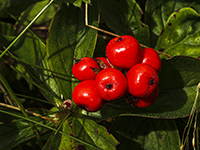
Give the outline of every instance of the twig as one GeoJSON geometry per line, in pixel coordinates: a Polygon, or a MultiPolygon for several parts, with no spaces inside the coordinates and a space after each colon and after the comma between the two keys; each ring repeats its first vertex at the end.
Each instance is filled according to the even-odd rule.
{"type": "MultiPolygon", "coordinates": [[[[57,124],[58,123],[60,122],[49,118],[45,116],[43,116],[37,113],[30,111],[26,109],[25,110],[27,113],[41,118],[52,122],[57,124]]],[[[0,105],[4,107],[16,110],[21,111],[18,107],[13,106],[6,104],[0,102],[0,105]]]]}

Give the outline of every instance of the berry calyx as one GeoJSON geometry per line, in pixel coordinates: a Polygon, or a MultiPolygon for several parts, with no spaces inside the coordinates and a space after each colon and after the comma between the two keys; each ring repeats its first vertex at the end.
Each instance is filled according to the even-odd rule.
{"type": "Polygon", "coordinates": [[[141,50],[141,63],[147,64],[151,66],[158,72],[160,72],[161,68],[161,62],[160,58],[158,54],[154,49],[150,48],[145,48],[141,50]]]}
{"type": "Polygon", "coordinates": [[[117,41],[118,42],[122,41],[123,40],[120,36],[117,41]]]}
{"type": "Polygon", "coordinates": [[[127,89],[127,82],[126,78],[123,73],[116,69],[112,68],[106,68],[98,73],[95,79],[95,83],[97,91],[102,99],[109,101],[115,100],[121,97],[126,93],[127,89]]]}
{"type": "Polygon", "coordinates": [[[92,71],[95,69],[100,70],[100,68],[96,61],[93,59],[89,57],[84,57],[78,60],[76,60],[76,61],[72,68],[72,73],[76,79],[80,80],[81,81],[86,80],[93,79],[97,76],[96,75],[95,71],[92,71]]]}
{"type": "Polygon", "coordinates": [[[72,94],[72,98],[75,104],[79,107],[87,111],[92,112],[100,110],[100,109],[104,106],[105,102],[99,95],[96,90],[95,81],[96,80],[87,80],[80,82],[74,89],[72,94]]]}
{"type": "Polygon", "coordinates": [[[152,94],[158,86],[159,81],[159,77],[158,74],[154,68],[146,64],[144,64],[140,63],[133,66],[128,72],[126,76],[127,78],[128,86],[128,90],[130,94],[136,97],[146,97],[152,94]]]}
{"type": "Polygon", "coordinates": [[[118,68],[123,69],[128,69],[132,67],[134,65],[138,63],[139,63],[140,59],[140,46],[138,41],[133,37],[129,35],[125,35],[118,37],[114,38],[108,42],[106,49],[106,54],[109,61],[112,65],[118,68]]]}
{"type": "Polygon", "coordinates": [[[135,98],[132,100],[132,104],[138,107],[142,108],[147,107],[151,105],[155,102],[158,97],[159,93],[159,88],[157,88],[152,94],[147,97],[141,98],[135,98]]]}

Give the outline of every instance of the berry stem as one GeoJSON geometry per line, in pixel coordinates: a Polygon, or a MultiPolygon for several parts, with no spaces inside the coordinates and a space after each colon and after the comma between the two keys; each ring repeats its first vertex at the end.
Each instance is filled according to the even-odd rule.
{"type": "Polygon", "coordinates": [[[76,64],[78,64],[81,60],[82,59],[78,59],[74,58],[76,64]]]}
{"type": "MultiPolygon", "coordinates": [[[[156,49],[157,53],[158,53],[165,56],[169,58],[172,58],[172,56],[164,53],[157,50],[156,49]]],[[[146,48],[147,48],[149,47],[143,44],[139,43],[141,47],[146,48]]]]}
{"type": "Polygon", "coordinates": [[[85,25],[91,28],[104,33],[117,37],[120,35],[118,35],[113,33],[105,30],[103,30],[97,27],[90,25],[88,25],[88,3],[85,3],[85,25]]]}
{"type": "Polygon", "coordinates": [[[172,58],[172,56],[159,51],[156,51],[160,54],[166,56],[170,58],[172,58]]]}
{"type": "Polygon", "coordinates": [[[117,41],[118,42],[122,41],[123,40],[120,36],[117,41]]]}
{"type": "Polygon", "coordinates": [[[100,68],[104,69],[109,68],[108,65],[106,65],[101,59],[97,59],[95,58],[93,59],[97,62],[100,67],[100,68]]]}
{"type": "Polygon", "coordinates": [[[95,72],[97,74],[101,71],[99,69],[94,67],[90,67],[94,73],[95,72]]]}

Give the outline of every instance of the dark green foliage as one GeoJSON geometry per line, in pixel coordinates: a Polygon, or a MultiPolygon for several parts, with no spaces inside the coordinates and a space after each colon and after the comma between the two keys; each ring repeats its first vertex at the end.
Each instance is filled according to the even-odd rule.
{"type": "MultiPolygon", "coordinates": [[[[29,147],[35,145],[35,149],[39,149],[37,140],[41,140],[45,145],[42,145],[44,150],[67,149],[107,149],[111,150],[116,148],[121,150],[128,149],[179,149],[181,136],[186,125],[187,117],[190,115],[195,99],[197,86],[199,82],[200,72],[199,50],[200,42],[200,2],[196,0],[179,0],[175,1],[161,0],[150,0],[146,1],[124,0],[56,0],[39,19],[29,28],[35,31],[35,34],[29,32],[22,35],[14,44],[4,56],[0,58],[0,72],[9,83],[13,90],[21,91],[20,102],[23,103],[25,108],[29,108],[38,107],[32,111],[51,119],[46,120],[31,114],[29,118],[35,125],[41,135],[41,139],[37,138],[29,123],[20,111],[5,110],[10,113],[5,114],[4,109],[0,108],[0,150],[6,150],[15,147],[23,149],[22,144],[29,147]],[[72,65],[75,63],[74,58],[79,59],[86,56],[91,57],[105,56],[105,48],[107,43],[112,37],[89,27],[85,26],[85,2],[89,3],[88,8],[88,15],[89,25],[99,26],[116,34],[121,35],[129,34],[135,37],[140,43],[153,48],[168,55],[168,56],[160,54],[162,61],[162,68],[159,74],[159,85],[160,91],[159,96],[155,103],[151,106],[146,108],[138,108],[130,106],[126,101],[125,97],[115,101],[107,103],[100,111],[91,113],[81,110],[75,106],[71,110],[67,110],[61,105],[65,99],[71,99],[73,90],[79,81],[74,78],[71,71],[72,65]],[[44,102],[49,102],[48,106],[44,103],[34,103],[39,98],[44,102]],[[22,83],[22,77],[27,83],[25,87],[22,83]],[[32,95],[28,93],[24,94],[24,91],[29,91],[32,95]],[[52,109],[46,110],[49,105],[52,109]],[[12,75],[12,80],[7,78],[12,75]],[[35,96],[28,98],[25,96],[35,96]],[[56,123],[59,119],[60,124],[56,123]],[[14,80],[16,84],[12,84],[14,80]]],[[[1,52],[5,50],[22,29],[22,23],[28,24],[34,17],[40,11],[35,8],[42,8],[50,1],[28,0],[0,0],[0,44],[1,52]]],[[[0,102],[4,103],[6,88],[0,82],[0,102]]]]}

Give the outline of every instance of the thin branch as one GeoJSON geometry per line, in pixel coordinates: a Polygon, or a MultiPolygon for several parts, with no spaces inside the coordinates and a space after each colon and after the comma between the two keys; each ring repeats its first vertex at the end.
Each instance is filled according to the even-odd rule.
{"type": "MultiPolygon", "coordinates": [[[[43,116],[37,113],[30,111],[26,109],[25,110],[28,114],[35,115],[33,116],[39,117],[46,120],[50,121],[57,124],[58,123],[60,122],[55,120],[54,120],[45,116],[43,116]]],[[[6,104],[0,102],[0,105],[4,107],[16,110],[20,111],[21,110],[17,107],[6,104]]]]}
{"type": "Polygon", "coordinates": [[[188,140],[188,138],[192,122],[193,122],[194,113],[196,110],[196,108],[198,100],[199,95],[200,83],[199,83],[197,87],[197,90],[196,95],[192,109],[190,115],[188,119],[187,125],[185,126],[184,131],[182,136],[182,140],[180,150],[182,150],[183,149],[185,145],[188,140]],[[188,127],[188,129],[187,133],[185,138],[185,136],[186,130],[188,127]]]}
{"type": "Polygon", "coordinates": [[[88,3],[85,3],[85,25],[98,31],[111,35],[117,37],[121,36],[113,33],[99,28],[91,25],[88,25],[88,3]]]}
{"type": "Polygon", "coordinates": [[[51,0],[37,15],[36,16],[26,27],[27,28],[23,28],[25,29],[12,41],[14,42],[10,42],[12,43],[5,49],[7,50],[5,50],[1,53],[0,57],[1,59],[3,55],[13,46],[16,42],[29,28],[44,12],[54,1],[55,0],[51,0]]]}

